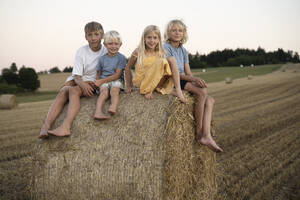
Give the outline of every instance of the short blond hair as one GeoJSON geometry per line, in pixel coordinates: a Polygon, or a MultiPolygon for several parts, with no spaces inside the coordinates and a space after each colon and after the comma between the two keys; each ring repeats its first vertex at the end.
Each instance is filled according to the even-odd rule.
{"type": "Polygon", "coordinates": [[[103,35],[104,31],[102,25],[100,23],[92,21],[93,22],[90,22],[86,24],[84,29],[85,33],[86,34],[90,32],[96,31],[100,31],[103,35]]]}
{"type": "Polygon", "coordinates": [[[183,36],[182,40],[179,42],[182,44],[186,43],[188,39],[187,28],[187,27],[183,22],[182,20],[175,19],[173,20],[172,20],[167,24],[164,35],[164,40],[165,42],[169,42],[170,40],[170,31],[173,25],[178,25],[182,28],[184,33],[183,36]]]}
{"type": "Polygon", "coordinates": [[[104,38],[104,43],[107,43],[113,40],[117,40],[121,43],[122,43],[122,39],[120,35],[117,31],[111,30],[113,31],[109,31],[105,33],[104,38]]]}

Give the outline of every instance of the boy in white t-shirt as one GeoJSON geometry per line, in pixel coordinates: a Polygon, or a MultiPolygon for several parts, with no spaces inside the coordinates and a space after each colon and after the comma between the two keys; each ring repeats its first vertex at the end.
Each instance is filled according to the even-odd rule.
{"type": "Polygon", "coordinates": [[[97,88],[94,82],[95,82],[97,74],[97,67],[99,60],[101,56],[107,53],[106,47],[102,46],[101,42],[104,32],[101,24],[96,22],[91,22],[85,25],[85,37],[88,42],[88,45],[83,46],[78,49],[76,53],[74,65],[73,69],[72,74],[67,80],[64,86],[60,90],[55,100],[51,106],[48,112],[47,116],[43,125],[40,132],[39,138],[43,138],[48,137],[48,133],[57,136],[69,136],[71,133],[70,129],[73,120],[77,114],[80,108],[80,96],[86,96],[90,97],[94,95],[94,93],[97,88]],[[51,126],[62,110],[65,104],[69,99],[69,104],[66,117],[61,125],[54,130],[50,130],[51,126]]]}

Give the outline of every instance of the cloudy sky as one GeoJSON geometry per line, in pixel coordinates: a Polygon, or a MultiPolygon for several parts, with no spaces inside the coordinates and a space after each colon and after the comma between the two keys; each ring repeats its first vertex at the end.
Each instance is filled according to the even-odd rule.
{"type": "Polygon", "coordinates": [[[255,49],[259,46],[268,51],[272,51],[282,48],[286,50],[292,50],[300,53],[300,0],[294,0],[176,0],[154,0],[148,1],[138,0],[31,0],[0,0],[0,71],[15,61],[18,67],[23,65],[34,68],[38,71],[45,70],[57,65],[61,70],[66,66],[73,65],[74,56],[77,49],[81,46],[86,44],[83,28],[86,23],[92,21],[99,21],[103,26],[105,31],[116,30],[120,33],[123,39],[123,45],[119,51],[128,57],[138,44],[144,28],[148,25],[153,24],[159,26],[163,34],[167,22],[172,19],[182,19],[188,27],[189,40],[185,45],[189,52],[205,54],[215,50],[222,50],[226,48],[246,48],[255,49]]]}

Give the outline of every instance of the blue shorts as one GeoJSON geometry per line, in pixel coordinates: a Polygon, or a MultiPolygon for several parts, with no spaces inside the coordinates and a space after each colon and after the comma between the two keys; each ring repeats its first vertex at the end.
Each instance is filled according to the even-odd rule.
{"type": "Polygon", "coordinates": [[[189,82],[185,80],[180,80],[181,91],[182,90],[184,90],[185,85],[189,82]]]}

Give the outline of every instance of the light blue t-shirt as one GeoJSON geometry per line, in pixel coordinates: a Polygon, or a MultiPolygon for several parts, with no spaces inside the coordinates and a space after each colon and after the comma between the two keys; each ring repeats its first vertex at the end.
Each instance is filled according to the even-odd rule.
{"type": "Polygon", "coordinates": [[[166,56],[167,58],[171,56],[175,57],[178,67],[179,73],[181,74],[185,72],[184,69],[184,65],[185,63],[189,63],[188,53],[185,48],[181,45],[177,48],[175,48],[169,43],[164,43],[163,46],[167,54],[166,56]]]}
{"type": "Polygon", "coordinates": [[[97,67],[97,72],[101,71],[102,72],[100,78],[105,78],[114,74],[118,68],[123,70],[125,68],[127,61],[126,62],[126,57],[122,54],[118,52],[115,56],[109,56],[107,53],[101,57],[100,57],[98,66],[97,67]]]}

